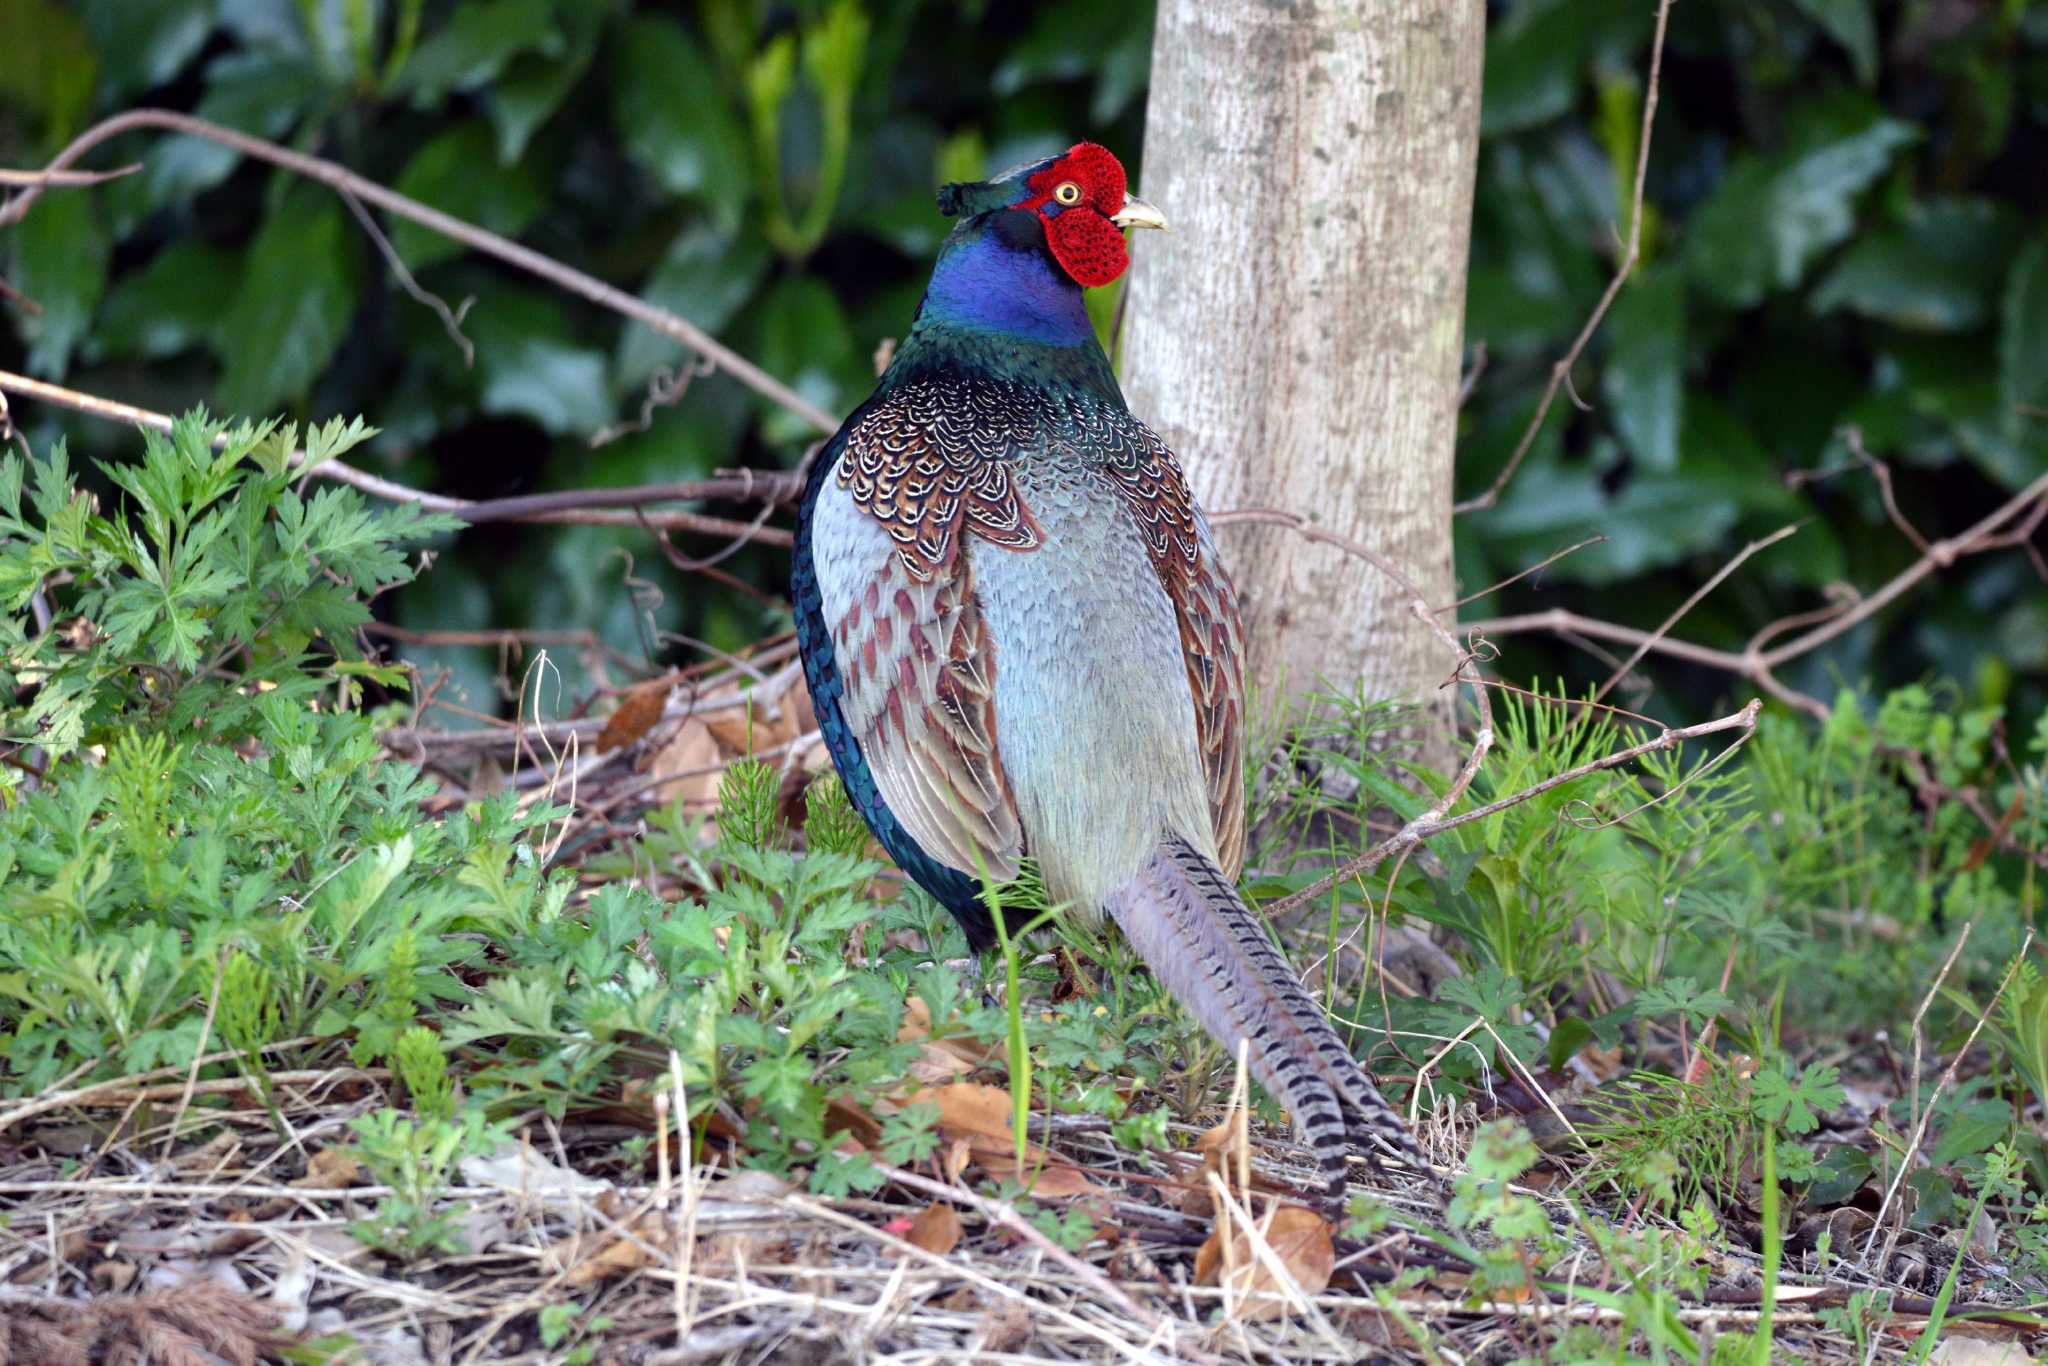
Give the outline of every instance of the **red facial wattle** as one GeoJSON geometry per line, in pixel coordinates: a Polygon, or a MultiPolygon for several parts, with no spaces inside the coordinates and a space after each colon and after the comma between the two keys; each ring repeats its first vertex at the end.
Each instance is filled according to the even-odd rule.
{"type": "Polygon", "coordinates": [[[1128,268],[1129,258],[1122,230],[1110,219],[1122,210],[1127,195],[1126,172],[1113,154],[1098,144],[1084,142],[1026,181],[1033,194],[1014,208],[1040,215],[1052,254],[1071,278],[1085,288],[1110,284],[1128,268]],[[1069,204],[1060,200],[1061,187],[1070,184],[1079,188],[1080,197],[1069,204]]]}

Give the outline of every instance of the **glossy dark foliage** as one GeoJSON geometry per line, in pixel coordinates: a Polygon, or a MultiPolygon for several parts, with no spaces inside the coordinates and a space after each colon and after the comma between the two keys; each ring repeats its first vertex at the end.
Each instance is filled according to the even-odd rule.
{"type": "MultiPolygon", "coordinates": [[[[1886,519],[1874,480],[1860,471],[1794,489],[1784,476],[1850,460],[1841,428],[1857,425],[1870,453],[1892,465],[1901,506],[1929,540],[1961,531],[2048,467],[2048,176],[2048,14],[2039,5],[1860,0],[1742,0],[1674,7],[1648,173],[1642,261],[1573,379],[1590,412],[1561,397],[1500,505],[1460,523],[1460,580],[1483,585],[1595,530],[1610,537],[1467,614],[1562,606],[1640,626],[1653,626],[1746,541],[1805,518],[1797,535],[1754,559],[1689,617],[1679,634],[1734,648],[1776,617],[1825,605],[1831,583],[1874,589],[1917,556],[1886,519]]],[[[1487,345],[1491,362],[1466,411],[1457,483],[1467,496],[1489,485],[1530,418],[1550,367],[1605,286],[1626,221],[1654,5],[1625,0],[1494,5],[1466,336],[1487,345]]],[[[1952,676],[1979,699],[2037,711],[2048,674],[2048,590],[2020,554],[1967,561],[1787,672],[1785,679],[1826,700],[1838,682],[1952,676]]],[[[1668,705],[1703,707],[1736,686],[1725,678],[1664,669],[1668,705]]],[[[1559,651],[1553,663],[1573,677],[1604,677],[1607,664],[1559,651]]],[[[1517,650],[1508,661],[1523,673],[1533,651],[1517,650]]]]}
{"type": "MultiPolygon", "coordinates": [[[[1588,412],[1561,400],[1499,507],[1459,522],[1460,581],[1478,587],[1594,530],[1609,536],[1467,615],[1558,605],[1650,626],[1749,537],[1811,518],[1692,614],[1686,635],[1731,646],[1783,613],[1815,608],[1838,580],[1872,587],[1912,559],[1863,473],[1793,491],[1783,475],[1841,462],[1846,422],[1896,469],[1902,503],[1929,538],[1960,530],[2048,464],[2048,85],[2048,13],[2015,0],[1735,0],[1675,8],[1650,169],[1643,263],[1573,377],[1588,412]]],[[[1092,136],[1137,162],[1150,46],[1146,6],[709,1],[688,8],[613,0],[0,0],[0,164],[34,165],[94,117],[142,103],[186,109],[317,152],[680,310],[835,412],[864,395],[877,342],[903,332],[942,231],[931,189],[1092,136]]],[[[368,463],[412,484],[472,496],[699,475],[720,467],[794,463],[811,434],[723,378],[700,379],[645,426],[593,449],[592,434],[637,419],[649,376],[683,361],[679,348],[398,223],[391,243],[424,286],[468,310],[472,368],[331,194],[192,140],[135,135],[96,163],[145,160],[144,172],[93,191],[48,195],[0,251],[5,277],[43,311],[8,310],[0,362],[164,409],[363,411],[384,430],[368,463]]],[[[1459,491],[1484,489],[1516,441],[1548,373],[1610,274],[1624,222],[1654,5],[1648,0],[1509,0],[1492,10],[1467,333],[1491,358],[1465,414],[1459,491]]],[[[464,533],[432,574],[387,605],[408,626],[593,625],[632,663],[678,656],[673,632],[731,648],[787,624],[781,608],[668,570],[647,535],[631,530],[499,527],[464,533]]],[[[2029,716],[2048,681],[2048,595],[2020,555],[1963,563],[1785,676],[1825,698],[1838,678],[1893,682],[1940,672],[2029,716]]],[[[487,652],[418,651],[421,662],[454,666],[473,707],[509,707],[487,652]]],[[[1511,671],[1597,677],[1600,661],[1522,639],[1511,671]]],[[[1704,708],[1734,689],[1726,678],[1663,669],[1672,713],[1704,708]]],[[[724,567],[776,594],[782,553],[748,549],[724,567]]],[[[111,453],[125,435],[72,421],[74,449],[111,453]]],[[[566,658],[565,701],[588,678],[566,658]]]]}

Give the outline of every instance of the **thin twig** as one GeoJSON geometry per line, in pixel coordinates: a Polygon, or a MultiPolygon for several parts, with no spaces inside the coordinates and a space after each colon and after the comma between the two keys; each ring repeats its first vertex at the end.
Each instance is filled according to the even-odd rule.
{"type": "Polygon", "coordinates": [[[0,168],[0,187],[37,189],[93,186],[130,175],[143,169],[142,163],[131,163],[106,171],[74,171],[45,169],[34,171],[0,168]]]}
{"type": "Polygon", "coordinates": [[[1643,656],[1698,604],[1753,555],[1795,533],[1799,528],[1799,523],[1784,526],[1764,539],[1750,542],[1670,613],[1662,623],[1638,644],[1634,652],[1596,689],[1592,700],[1599,701],[1640,662],[1643,656]]]}
{"type": "MultiPolygon", "coordinates": [[[[1922,1143],[1937,1098],[1953,1080],[1959,1064],[1974,1044],[1986,1021],[1995,1011],[2011,979],[2028,952],[2034,939],[2034,932],[2030,928],[1990,1000],[1978,1017],[1964,1043],[1955,1053],[1937,1081],[1915,1123],[1907,1145],[1901,1154],[1898,1168],[1888,1186],[1861,1254],[1861,1260],[1867,1262],[1878,1235],[1883,1229],[1889,1208],[1922,1143]]],[[[1914,1020],[1915,1052],[1914,1090],[1916,1106],[1919,1058],[1918,1040],[1920,1021],[1933,997],[1932,987],[1914,1020]]],[[[1967,936],[1966,929],[1942,970],[1942,978],[1946,975],[1967,936]]],[[[1937,977],[1936,988],[1942,979],[1937,977]]]]}
{"type": "MultiPolygon", "coordinates": [[[[1565,355],[1555,363],[1536,409],[1505,466],[1482,495],[1453,504],[1453,515],[1492,507],[1533,444],[1561,386],[1568,386],[1571,371],[1640,258],[1644,192],[1652,131],[1659,98],[1662,58],[1669,13],[1674,0],[1659,0],[1638,139],[1637,159],[1632,189],[1629,232],[1615,273],[1565,355]]],[[[1573,389],[1570,396],[1577,407],[1586,407],[1573,389]]]]}
{"type": "Polygon", "coordinates": [[[444,328],[463,356],[465,369],[474,368],[475,346],[461,330],[461,322],[475,302],[474,296],[466,297],[461,304],[452,308],[445,300],[420,285],[374,217],[355,194],[343,188],[337,192],[378,250],[407,294],[436,313],[444,328]]]}
{"type": "Polygon", "coordinates": [[[1511,795],[1450,817],[1431,810],[1406,823],[1396,834],[1342,864],[1328,876],[1262,909],[1277,919],[1336,885],[1375,867],[1389,855],[1454,828],[1484,818],[1584,776],[1621,765],[1649,753],[1671,749],[1687,741],[1730,730],[1753,732],[1762,701],[1754,698],[1738,712],[1689,727],[1665,729],[1651,739],[1569,769],[1511,795]]]}
{"type": "Polygon", "coordinates": [[[1432,609],[1436,613],[1452,611],[1492,594],[1523,579],[1539,573],[1550,565],[1580,549],[1607,542],[1609,538],[1603,534],[1595,534],[1557,551],[1532,565],[1452,603],[1432,609]]]}
{"type": "MultiPolygon", "coordinates": [[[[423,510],[448,514],[474,526],[493,522],[560,523],[656,528],[725,537],[747,537],[757,543],[785,547],[794,542],[788,531],[689,512],[644,512],[647,503],[693,500],[766,498],[772,502],[794,497],[799,487],[788,471],[773,471],[703,480],[566,491],[489,500],[469,500],[437,494],[383,478],[338,460],[328,459],[314,468],[315,474],[387,501],[418,504],[423,510]]],[[[175,422],[169,415],[0,370],[0,393],[10,393],[109,420],[169,432],[175,422]]],[[[293,462],[303,463],[303,453],[294,451],[293,462]]]]}
{"type": "Polygon", "coordinates": [[[1173,1333],[1167,1321],[1137,1303],[1128,1294],[1093,1267],[1054,1242],[1006,1202],[990,1199],[960,1185],[949,1185],[897,1167],[877,1164],[877,1169],[891,1181],[936,1199],[967,1204],[995,1223],[1008,1228],[1079,1279],[1103,1299],[1132,1316],[1133,1320],[1170,1341],[1173,1333]]]}
{"type": "MultiPolygon", "coordinates": [[[[64,171],[94,147],[124,133],[143,128],[165,129],[211,141],[303,176],[441,234],[640,323],[696,351],[746,386],[827,433],[837,430],[838,421],[780,381],[683,318],[529,248],[401,194],[329,160],[307,155],[207,120],[169,110],[136,109],[113,116],[80,133],[45,166],[43,176],[64,171]]],[[[29,188],[0,209],[0,229],[19,221],[39,198],[47,181],[29,188]]]]}

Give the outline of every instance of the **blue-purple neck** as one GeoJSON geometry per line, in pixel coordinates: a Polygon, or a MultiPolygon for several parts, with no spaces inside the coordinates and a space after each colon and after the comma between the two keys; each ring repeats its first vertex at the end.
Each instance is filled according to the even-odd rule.
{"type": "Polygon", "coordinates": [[[1094,345],[1094,329],[1087,313],[1081,288],[1063,273],[1044,250],[1012,245],[995,231],[958,235],[941,254],[928,288],[913,336],[931,326],[991,333],[1052,347],[1077,347],[1094,345]]]}
{"type": "Polygon", "coordinates": [[[963,373],[1056,389],[1121,408],[1122,394],[1087,313],[1081,289],[1050,258],[1033,216],[997,209],[958,227],[945,245],[912,328],[899,348],[884,385],[928,373],[963,373]]]}

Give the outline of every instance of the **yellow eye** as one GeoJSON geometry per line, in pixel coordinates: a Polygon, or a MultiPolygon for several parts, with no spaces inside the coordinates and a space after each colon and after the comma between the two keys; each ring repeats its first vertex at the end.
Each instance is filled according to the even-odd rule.
{"type": "Polygon", "coordinates": [[[1072,181],[1064,181],[1054,188],[1053,198],[1062,205],[1070,206],[1079,203],[1083,197],[1083,191],[1077,183],[1072,181]]]}

